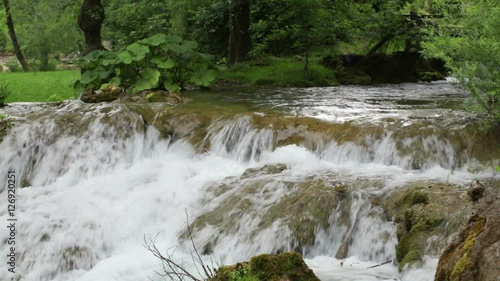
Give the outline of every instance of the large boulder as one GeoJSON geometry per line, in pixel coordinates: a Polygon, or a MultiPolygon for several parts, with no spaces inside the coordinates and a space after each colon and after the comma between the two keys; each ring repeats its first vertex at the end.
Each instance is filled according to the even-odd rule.
{"type": "Polygon", "coordinates": [[[475,200],[475,212],[462,226],[459,232],[440,257],[435,277],[435,281],[466,281],[470,280],[491,281],[500,281],[500,223],[500,184],[497,182],[486,187],[484,191],[485,195],[482,199],[475,200]]]}
{"type": "Polygon", "coordinates": [[[417,182],[401,188],[391,194],[383,201],[383,205],[388,214],[397,224],[398,245],[396,251],[396,256],[400,271],[407,265],[420,263],[424,255],[441,256],[436,276],[436,281],[494,280],[500,275],[500,227],[497,222],[500,218],[500,181],[479,182],[475,180],[467,187],[445,183],[435,182],[417,182]],[[456,235],[452,243],[447,243],[456,235]]]}
{"type": "Polygon", "coordinates": [[[283,254],[274,255],[266,254],[253,257],[249,262],[238,263],[230,266],[223,266],[218,269],[214,281],[250,280],[259,281],[319,281],[312,270],[306,265],[300,254],[296,253],[281,253],[283,254]]]}
{"type": "Polygon", "coordinates": [[[458,231],[460,225],[472,211],[472,204],[463,193],[463,188],[459,186],[446,183],[432,182],[417,182],[402,188],[390,194],[386,199],[383,204],[389,215],[397,224],[397,229],[398,243],[396,251],[396,259],[399,264],[400,272],[407,265],[421,262],[423,256],[427,254],[439,256],[441,250],[445,247],[449,237],[458,231]]]}

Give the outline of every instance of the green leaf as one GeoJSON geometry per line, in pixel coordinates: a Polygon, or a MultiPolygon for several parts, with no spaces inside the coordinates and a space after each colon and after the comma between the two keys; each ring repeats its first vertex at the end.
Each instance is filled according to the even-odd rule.
{"type": "Polygon", "coordinates": [[[198,48],[198,43],[195,41],[184,41],[182,45],[186,48],[189,49],[193,50],[197,48],[198,48]]]}
{"type": "Polygon", "coordinates": [[[167,46],[169,46],[170,50],[178,54],[182,54],[186,53],[189,49],[185,47],[184,46],[177,43],[171,43],[167,46]]]}
{"type": "Polygon", "coordinates": [[[133,60],[133,58],[131,53],[125,50],[119,53],[118,52],[118,56],[119,62],[121,62],[128,65],[129,64],[131,64],[133,60]]]}
{"type": "Polygon", "coordinates": [[[99,66],[92,71],[97,72],[99,78],[104,79],[108,78],[112,71],[111,69],[107,69],[102,66],[99,66]]]}
{"type": "Polygon", "coordinates": [[[140,41],[139,42],[146,45],[153,46],[158,46],[166,42],[167,38],[164,34],[157,34],[145,39],[144,39],[140,41]]]}
{"type": "Polygon", "coordinates": [[[179,44],[183,41],[182,37],[175,35],[169,35],[171,36],[167,36],[166,39],[168,43],[174,43],[179,44]]]}
{"type": "Polygon", "coordinates": [[[93,61],[97,60],[102,57],[106,55],[109,51],[98,50],[90,53],[83,57],[83,59],[89,61],[93,61]]]}
{"type": "Polygon", "coordinates": [[[102,90],[104,90],[109,86],[111,85],[108,83],[103,83],[105,84],[101,84],[99,89],[102,90]]]}
{"type": "Polygon", "coordinates": [[[160,68],[165,69],[169,69],[174,67],[175,66],[175,62],[173,59],[167,58],[163,56],[156,56],[151,59],[151,62],[155,64],[160,68]]]}
{"type": "Polygon", "coordinates": [[[117,86],[121,85],[121,79],[118,77],[113,77],[109,82],[109,84],[115,85],[117,86]]]}
{"type": "Polygon", "coordinates": [[[103,59],[101,62],[102,65],[105,66],[113,65],[117,63],[119,61],[115,58],[111,58],[113,59],[103,59]]]}
{"type": "Polygon", "coordinates": [[[151,68],[147,68],[143,70],[141,77],[133,86],[133,92],[138,92],[157,87],[159,80],[160,76],[160,72],[156,69],[151,68]]]}
{"type": "Polygon", "coordinates": [[[500,172],[500,166],[496,166],[496,171],[500,172]]]}
{"type": "Polygon", "coordinates": [[[145,69],[144,69],[141,76],[146,79],[150,81],[152,81],[152,83],[158,83],[159,78],[161,74],[160,73],[157,69],[151,68],[147,68],[145,69]]]}
{"type": "Polygon", "coordinates": [[[200,53],[199,56],[204,60],[207,62],[213,62],[215,58],[213,55],[205,54],[200,53]]]}
{"type": "Polygon", "coordinates": [[[134,43],[130,45],[129,45],[126,49],[134,55],[134,60],[141,60],[145,58],[145,57],[150,51],[149,47],[143,44],[138,43],[134,43]]]}
{"type": "Polygon", "coordinates": [[[98,71],[92,70],[88,70],[84,72],[80,80],[80,83],[85,85],[89,84],[93,82],[98,78],[99,78],[99,74],[98,71]]]}
{"type": "Polygon", "coordinates": [[[86,88],[86,84],[81,83],[80,81],[76,81],[73,86],[73,87],[75,91],[75,95],[78,96],[79,96],[85,92],[86,88]]]}
{"type": "Polygon", "coordinates": [[[197,65],[191,77],[190,81],[196,84],[196,85],[208,87],[215,79],[216,77],[216,72],[213,70],[209,70],[207,65],[205,64],[201,64],[197,65]]]}
{"type": "Polygon", "coordinates": [[[181,91],[181,88],[179,84],[177,83],[173,83],[172,81],[168,81],[164,83],[164,86],[168,91],[176,93],[181,91]]]}

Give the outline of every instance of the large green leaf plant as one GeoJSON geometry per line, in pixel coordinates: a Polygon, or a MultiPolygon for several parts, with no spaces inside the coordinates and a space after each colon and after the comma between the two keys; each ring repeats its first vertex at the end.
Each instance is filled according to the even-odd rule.
{"type": "Polygon", "coordinates": [[[151,89],[159,89],[171,92],[180,92],[189,83],[200,86],[207,87],[213,83],[216,77],[216,71],[214,67],[212,56],[200,53],[196,51],[198,44],[194,41],[183,40],[180,36],[170,36],[158,34],[148,38],[138,41],[116,52],[104,50],[92,52],[83,58],[83,72],[80,80],[74,84],[78,95],[89,89],[105,88],[110,85],[122,87],[128,92],[132,94],[151,89]]]}

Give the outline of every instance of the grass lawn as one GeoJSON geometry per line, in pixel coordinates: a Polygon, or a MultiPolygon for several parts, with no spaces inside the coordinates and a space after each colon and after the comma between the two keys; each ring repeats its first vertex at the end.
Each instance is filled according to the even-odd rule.
{"type": "Polygon", "coordinates": [[[321,65],[314,58],[310,61],[308,73],[304,73],[304,63],[298,60],[289,58],[278,58],[270,57],[259,63],[246,63],[238,64],[223,71],[220,78],[230,80],[244,81],[254,85],[258,85],[291,86],[305,87],[310,86],[328,86],[337,84],[333,71],[321,65]]]}
{"type": "Polygon", "coordinates": [[[9,72],[0,72],[0,84],[6,85],[10,93],[5,102],[41,102],[61,100],[70,99],[74,97],[73,83],[81,76],[78,70],[72,70],[70,71],[36,72],[17,72],[13,73],[9,72]]]}

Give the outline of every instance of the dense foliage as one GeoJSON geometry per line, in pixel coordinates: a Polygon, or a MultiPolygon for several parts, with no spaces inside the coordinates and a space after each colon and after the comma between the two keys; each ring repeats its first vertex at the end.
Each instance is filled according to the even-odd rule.
{"type": "Polygon", "coordinates": [[[85,70],[80,80],[74,86],[80,93],[90,88],[96,89],[110,85],[120,86],[126,89],[131,93],[135,93],[151,89],[163,89],[173,92],[178,92],[183,89],[188,82],[201,86],[208,86],[215,80],[215,71],[212,66],[212,57],[196,52],[197,42],[184,40],[178,36],[167,36],[160,33],[134,43],[118,51],[96,51],[91,53],[83,58],[83,66],[85,70]]]}
{"type": "Polygon", "coordinates": [[[475,1],[464,1],[461,6],[457,3],[453,5],[445,4],[435,6],[445,17],[434,23],[433,28],[429,28],[429,36],[424,44],[427,55],[442,58],[452,71],[454,77],[458,79],[461,85],[470,92],[476,101],[479,109],[488,113],[496,122],[500,122],[500,16],[500,6],[497,0],[479,0],[475,1]]]}
{"type": "Polygon", "coordinates": [[[83,48],[82,42],[82,37],[76,23],[77,13],[79,7],[79,3],[67,0],[55,1],[36,1],[20,0],[11,2],[11,10],[15,21],[18,37],[21,47],[25,54],[29,59],[34,70],[54,70],[56,62],[52,58],[58,59],[62,56],[75,53],[83,48]]]}

